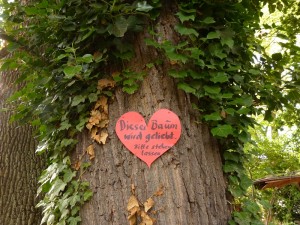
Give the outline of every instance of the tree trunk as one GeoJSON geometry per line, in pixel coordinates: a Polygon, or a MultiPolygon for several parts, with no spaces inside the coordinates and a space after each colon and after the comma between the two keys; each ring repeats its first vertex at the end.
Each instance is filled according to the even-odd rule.
{"type": "MultiPolygon", "coordinates": [[[[155,204],[153,209],[149,210],[149,215],[157,220],[155,224],[164,225],[214,225],[227,224],[230,217],[230,211],[226,198],[226,182],[222,169],[221,155],[217,142],[210,134],[208,127],[204,124],[198,123],[198,113],[192,109],[190,97],[183,92],[177,89],[176,82],[166,74],[170,64],[165,60],[163,65],[146,69],[146,64],[153,62],[161,55],[154,49],[146,46],[143,41],[146,34],[140,34],[135,41],[136,56],[130,63],[129,67],[138,72],[145,71],[147,75],[142,82],[139,91],[132,95],[128,95],[118,90],[113,101],[109,104],[109,111],[110,123],[108,129],[109,138],[106,144],[102,146],[94,143],[96,156],[92,165],[83,177],[91,183],[94,194],[90,202],[85,205],[81,212],[82,220],[82,225],[106,225],[110,224],[119,225],[129,224],[128,219],[127,206],[133,184],[135,188],[135,195],[141,203],[145,202],[149,197],[153,197],[155,204]],[[179,116],[182,126],[182,132],[180,140],[174,146],[155,161],[150,168],[125,148],[118,138],[114,130],[116,122],[121,115],[129,111],[136,111],[142,114],[147,122],[155,111],[162,108],[170,109],[179,116]],[[152,196],[162,186],[163,194],[159,196],[152,196]]],[[[175,19],[172,13],[162,13],[162,17],[156,30],[166,39],[176,42],[176,36],[173,31],[175,19]]],[[[81,155],[92,142],[87,133],[82,133],[76,153],[81,155]]],[[[141,223],[140,219],[137,224],[141,223]]]]}
{"type": "Polygon", "coordinates": [[[28,125],[21,125],[17,123],[10,123],[9,118],[11,117],[14,106],[6,102],[7,98],[16,90],[15,81],[17,77],[17,72],[15,71],[10,73],[4,73],[0,74],[0,158],[0,224],[7,225],[38,225],[40,222],[41,212],[35,208],[38,200],[36,196],[37,186],[37,178],[40,174],[43,160],[35,154],[36,141],[32,137],[33,128],[28,125]]]}

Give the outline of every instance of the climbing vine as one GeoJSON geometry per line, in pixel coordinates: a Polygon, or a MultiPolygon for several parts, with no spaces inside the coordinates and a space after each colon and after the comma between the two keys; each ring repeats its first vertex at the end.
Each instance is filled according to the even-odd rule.
{"type": "MultiPolygon", "coordinates": [[[[252,140],[247,128],[256,124],[251,115],[265,114],[266,119],[271,120],[273,111],[286,107],[291,107],[297,100],[283,101],[289,93],[294,93],[295,89],[288,87],[280,78],[280,74],[283,70],[279,63],[271,63],[270,60],[280,60],[278,55],[262,59],[260,63],[255,63],[254,59],[258,54],[265,55],[261,45],[255,36],[260,27],[260,10],[264,1],[179,1],[175,4],[177,25],[173,28],[178,36],[178,41],[162,40],[160,35],[155,29],[155,24],[165,3],[159,0],[145,1],[130,1],[114,0],[110,1],[52,0],[35,1],[25,4],[3,0],[3,32],[10,37],[5,48],[11,55],[2,60],[1,71],[18,70],[20,74],[19,82],[25,82],[25,87],[11,97],[12,101],[18,100],[21,104],[16,108],[16,113],[13,119],[29,122],[36,127],[40,143],[36,153],[47,155],[48,166],[39,179],[40,186],[38,192],[45,196],[38,205],[43,208],[43,224],[76,224],[80,222],[79,212],[80,206],[92,196],[88,183],[81,180],[81,175],[91,163],[72,162],[70,156],[77,143],[77,134],[87,127],[90,131],[93,139],[101,144],[105,144],[107,135],[106,128],[109,121],[107,106],[114,93],[115,87],[121,87],[124,92],[131,94],[138,90],[139,84],[145,75],[126,68],[126,64],[134,55],[133,45],[135,34],[144,30],[144,25],[148,26],[149,38],[144,39],[147,45],[157,49],[161,54],[161,60],[170,64],[169,75],[176,80],[178,88],[195,97],[199,101],[192,106],[202,114],[199,120],[208,123],[211,127],[211,133],[218,138],[224,154],[224,170],[228,175],[230,193],[236,200],[231,204],[242,205],[243,209],[237,208],[229,224],[260,224],[259,207],[247,197],[247,191],[252,182],[246,175],[242,164],[245,159],[243,144],[252,140]]],[[[93,147],[88,147],[87,153],[92,161],[93,147]]],[[[144,66],[150,67],[161,62],[155,61],[144,66]]]]}

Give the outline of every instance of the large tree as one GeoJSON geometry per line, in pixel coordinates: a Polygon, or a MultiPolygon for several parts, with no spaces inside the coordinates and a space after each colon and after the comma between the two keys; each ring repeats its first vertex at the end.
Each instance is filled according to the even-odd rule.
{"type": "MultiPolygon", "coordinates": [[[[242,164],[244,156],[242,148],[244,143],[251,139],[247,128],[255,123],[251,115],[262,112],[266,119],[272,119],[272,112],[295,103],[296,88],[286,85],[279,75],[283,70],[279,54],[254,61],[263,48],[256,39],[262,2],[258,1],[153,1],[86,1],[74,0],[56,1],[44,0],[21,6],[13,2],[4,2],[4,30],[8,35],[20,37],[17,42],[11,42],[7,49],[15,55],[3,63],[2,70],[13,70],[18,67],[27,85],[12,98],[21,102],[16,116],[37,126],[39,142],[37,152],[47,154],[48,167],[40,176],[38,192],[45,195],[38,205],[43,207],[43,222],[49,224],[76,224],[80,221],[84,224],[134,224],[138,223],[151,225],[156,218],[158,224],[228,224],[242,224],[259,223],[258,206],[247,198],[232,200],[243,196],[251,183],[245,174],[242,164]],[[119,117],[129,111],[139,112],[148,121],[153,113],[162,108],[170,109],[178,115],[182,125],[181,139],[174,146],[155,161],[150,168],[126,149],[116,135],[115,126],[119,117]],[[239,206],[242,200],[246,202],[243,211],[239,206]],[[286,96],[294,96],[286,102],[286,96]],[[230,213],[235,209],[232,219],[230,213]]],[[[284,5],[276,4],[275,9],[284,5]]]]}
{"type": "Polygon", "coordinates": [[[15,71],[0,74],[0,144],[0,220],[1,224],[12,225],[33,225],[38,224],[41,220],[41,211],[35,207],[39,200],[36,195],[37,186],[38,186],[37,180],[42,170],[43,160],[35,154],[36,142],[33,138],[33,126],[21,124],[16,122],[10,122],[10,118],[15,110],[16,105],[7,102],[8,97],[18,89],[15,83],[19,73],[15,71]]]}

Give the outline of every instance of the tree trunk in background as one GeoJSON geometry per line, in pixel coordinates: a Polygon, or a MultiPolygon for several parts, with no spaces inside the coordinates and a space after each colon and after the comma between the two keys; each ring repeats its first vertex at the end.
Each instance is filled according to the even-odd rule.
{"type": "MultiPolygon", "coordinates": [[[[117,91],[114,99],[109,106],[110,123],[108,128],[109,138],[106,144],[102,146],[94,143],[96,156],[91,167],[83,176],[85,180],[89,181],[94,192],[94,196],[84,207],[81,212],[82,220],[82,225],[122,225],[129,224],[127,219],[128,213],[126,209],[131,192],[132,183],[136,188],[135,193],[140,202],[143,203],[161,187],[163,187],[163,195],[153,198],[155,202],[154,209],[155,213],[150,215],[157,220],[156,225],[214,225],[227,224],[230,217],[230,210],[226,198],[226,182],[222,169],[221,155],[216,140],[211,136],[207,125],[196,123],[199,115],[191,107],[191,100],[186,94],[178,90],[175,81],[166,74],[170,63],[166,62],[162,65],[147,69],[145,65],[154,61],[160,57],[158,52],[152,48],[145,46],[144,42],[145,34],[141,34],[136,39],[136,57],[131,62],[129,67],[138,72],[143,71],[147,73],[137,93],[130,95],[117,91]],[[146,164],[136,157],[124,147],[118,138],[114,130],[116,122],[121,115],[129,111],[136,111],[142,114],[147,122],[153,113],[162,108],[169,109],[177,114],[181,121],[182,129],[181,139],[173,147],[154,162],[149,170],[146,164]]],[[[175,20],[173,15],[169,13],[164,13],[156,31],[168,40],[175,41],[173,30],[175,20]]],[[[92,142],[87,133],[82,133],[77,149],[77,154],[81,154],[92,142]]]]}
{"type": "Polygon", "coordinates": [[[6,102],[6,99],[16,90],[15,83],[17,72],[13,72],[9,73],[4,73],[0,74],[0,158],[0,225],[39,225],[41,217],[41,212],[34,207],[38,201],[36,196],[37,188],[37,179],[41,172],[42,164],[42,159],[35,154],[36,143],[33,139],[32,135],[33,129],[28,125],[20,125],[16,123],[10,123],[9,119],[12,114],[12,110],[14,106],[6,102]]]}

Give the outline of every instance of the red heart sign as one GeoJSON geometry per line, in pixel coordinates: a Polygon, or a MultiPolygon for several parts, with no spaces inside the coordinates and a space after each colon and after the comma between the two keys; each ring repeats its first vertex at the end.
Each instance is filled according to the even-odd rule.
{"type": "Polygon", "coordinates": [[[161,109],[156,111],[150,119],[147,126],[142,115],[136,112],[128,112],[122,115],[117,121],[115,129],[118,136],[121,141],[126,147],[130,151],[135,155],[145,162],[149,167],[153,162],[165,152],[171,148],[179,140],[181,133],[181,126],[180,121],[177,115],[171,111],[166,109],[161,109]]]}

